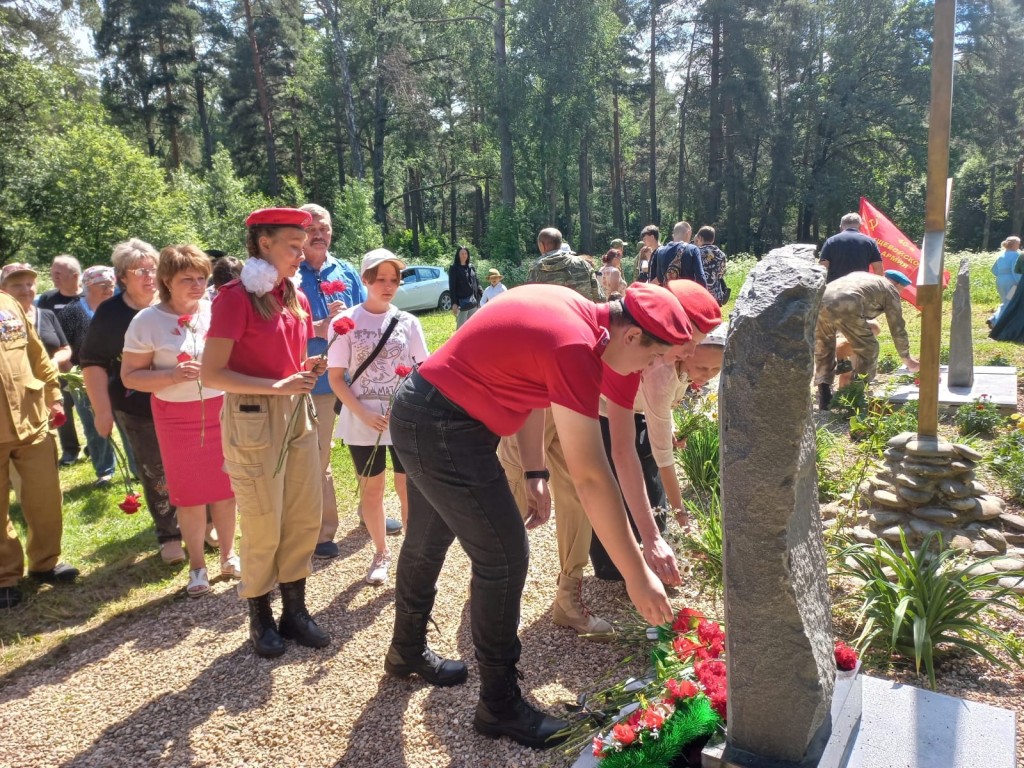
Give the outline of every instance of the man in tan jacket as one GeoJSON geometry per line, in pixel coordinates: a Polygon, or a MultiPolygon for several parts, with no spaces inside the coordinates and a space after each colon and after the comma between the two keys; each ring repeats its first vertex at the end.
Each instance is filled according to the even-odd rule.
{"type": "Polygon", "coordinates": [[[16,585],[24,573],[24,551],[9,517],[9,498],[10,467],[12,463],[22,478],[21,504],[28,531],[26,548],[29,560],[29,576],[41,582],[64,583],[73,581],[78,575],[77,569],[59,562],[62,533],[62,495],[59,482],[57,447],[51,425],[62,423],[64,415],[57,371],[51,363],[41,341],[18,303],[6,293],[0,292],[0,385],[4,393],[0,406],[0,490],[0,551],[0,609],[14,607],[22,600],[16,585]]]}

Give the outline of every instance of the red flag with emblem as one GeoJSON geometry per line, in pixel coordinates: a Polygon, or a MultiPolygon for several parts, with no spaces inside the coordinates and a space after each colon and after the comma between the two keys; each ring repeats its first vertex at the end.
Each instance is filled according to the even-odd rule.
{"type": "MultiPolygon", "coordinates": [[[[861,196],[860,201],[861,232],[875,239],[882,256],[884,270],[896,270],[910,278],[912,284],[902,289],[900,293],[901,297],[919,309],[916,292],[916,284],[921,254],[920,248],[912,242],[883,214],[865,198],[861,196]]],[[[947,271],[943,271],[943,289],[949,284],[951,274],[947,271]]]]}

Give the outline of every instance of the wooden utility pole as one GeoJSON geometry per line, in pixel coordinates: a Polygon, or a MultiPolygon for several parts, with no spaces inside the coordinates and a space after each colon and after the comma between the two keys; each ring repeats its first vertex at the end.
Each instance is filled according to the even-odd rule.
{"type": "Polygon", "coordinates": [[[954,53],[954,29],[956,0],[936,0],[932,52],[931,102],[929,124],[925,232],[917,283],[917,295],[922,311],[922,328],[920,356],[918,434],[924,436],[936,436],[938,423],[939,360],[942,323],[942,285],[951,114],[954,53]]]}

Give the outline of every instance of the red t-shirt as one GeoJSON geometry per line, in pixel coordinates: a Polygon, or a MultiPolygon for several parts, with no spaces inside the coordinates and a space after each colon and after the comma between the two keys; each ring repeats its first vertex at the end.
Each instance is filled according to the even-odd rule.
{"type": "Polygon", "coordinates": [[[602,392],[610,401],[631,411],[633,410],[637,393],[641,382],[642,372],[636,372],[625,375],[617,373],[607,365],[603,365],[602,378],[602,392]]]}
{"type": "MultiPolygon", "coordinates": [[[[553,285],[526,285],[509,290],[492,300],[419,368],[420,374],[452,401],[499,436],[517,433],[531,411],[557,404],[596,419],[602,387],[602,355],[608,337],[609,309],[607,304],[594,304],[569,288],[553,285]]],[[[618,397],[604,393],[631,410],[633,402],[621,403],[618,397]]]]}
{"type": "MultiPolygon", "coordinates": [[[[208,338],[225,338],[234,341],[228,364],[228,369],[241,374],[276,380],[284,379],[302,370],[308,342],[314,335],[309,302],[301,291],[297,291],[299,304],[306,313],[304,321],[297,318],[290,312],[281,311],[266,321],[257,313],[242,283],[236,280],[224,285],[213,301],[211,322],[208,338]]],[[[283,282],[270,293],[283,303],[283,282]]]]}

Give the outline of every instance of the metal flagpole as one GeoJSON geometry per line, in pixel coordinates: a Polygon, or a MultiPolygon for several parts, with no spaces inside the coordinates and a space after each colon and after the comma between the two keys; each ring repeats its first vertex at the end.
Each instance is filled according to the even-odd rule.
{"type": "Polygon", "coordinates": [[[954,55],[955,0],[936,0],[935,5],[932,58],[931,99],[929,123],[925,232],[917,281],[917,295],[922,311],[922,327],[920,355],[918,433],[923,436],[936,436],[938,423],[939,359],[942,324],[942,283],[947,202],[947,191],[954,55]]]}

